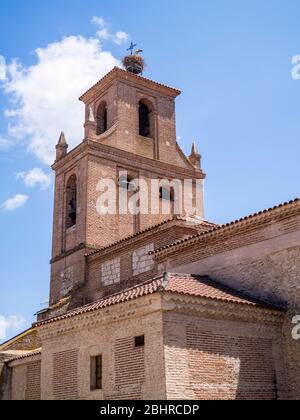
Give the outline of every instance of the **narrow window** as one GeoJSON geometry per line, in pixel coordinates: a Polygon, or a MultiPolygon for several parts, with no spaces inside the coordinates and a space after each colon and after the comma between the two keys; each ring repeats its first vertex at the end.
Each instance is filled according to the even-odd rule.
{"type": "Polygon", "coordinates": [[[139,132],[140,136],[147,137],[151,137],[151,133],[150,114],[151,112],[149,108],[145,103],[141,101],[139,104],[139,132]]]}
{"type": "Polygon", "coordinates": [[[102,390],[102,355],[98,355],[100,356],[92,357],[91,360],[91,389],[92,391],[97,390],[102,390]]]}
{"type": "Polygon", "coordinates": [[[100,135],[107,131],[108,127],[108,119],[107,104],[106,102],[102,102],[99,106],[97,112],[97,129],[96,134],[99,135],[100,135]]]}
{"type": "Polygon", "coordinates": [[[68,229],[76,225],[77,219],[77,180],[75,175],[69,179],[69,180],[67,184],[66,197],[67,202],[66,204],[67,208],[66,215],[67,218],[66,223],[66,228],[68,229]]]}
{"type": "Polygon", "coordinates": [[[160,198],[161,200],[165,200],[173,202],[175,201],[175,192],[174,187],[169,188],[165,187],[161,187],[160,190],[160,198]]]}
{"type": "Polygon", "coordinates": [[[135,337],[135,347],[143,347],[145,344],[145,336],[139,336],[135,337]]]}
{"type": "Polygon", "coordinates": [[[130,192],[135,192],[137,188],[136,183],[135,183],[133,178],[129,176],[121,175],[119,179],[119,183],[120,187],[129,191],[130,192]]]}

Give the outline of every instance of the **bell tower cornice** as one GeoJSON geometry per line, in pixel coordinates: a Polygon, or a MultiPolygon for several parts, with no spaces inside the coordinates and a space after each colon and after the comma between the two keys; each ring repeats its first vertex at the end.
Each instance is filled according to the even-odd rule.
{"type": "Polygon", "coordinates": [[[101,79],[78,99],[86,104],[91,102],[94,98],[98,96],[104,91],[111,85],[116,81],[123,82],[144,88],[152,90],[165,96],[169,96],[170,98],[174,99],[181,94],[180,90],[160,83],[136,74],[129,72],[118,67],[114,67],[112,70],[101,79]]]}

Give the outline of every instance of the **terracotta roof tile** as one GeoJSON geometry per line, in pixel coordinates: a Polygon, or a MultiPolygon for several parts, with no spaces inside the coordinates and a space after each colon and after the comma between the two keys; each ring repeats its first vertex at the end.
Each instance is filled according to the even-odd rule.
{"type": "Polygon", "coordinates": [[[165,292],[170,292],[179,294],[183,294],[222,301],[255,306],[271,307],[271,305],[267,303],[250,297],[234,289],[213,280],[208,277],[203,276],[176,274],[170,274],[168,284],[165,288],[165,292]]]}
{"type": "Polygon", "coordinates": [[[188,242],[195,239],[214,232],[221,231],[225,229],[230,228],[241,223],[250,221],[258,217],[262,217],[268,215],[277,210],[285,208],[296,204],[300,204],[300,199],[296,197],[296,199],[276,206],[272,208],[267,209],[263,211],[259,212],[253,214],[226,224],[220,225],[215,224],[214,226],[212,225],[210,229],[207,229],[201,232],[201,230],[197,235],[193,235],[189,237],[175,242],[151,252],[148,254],[157,254],[161,252],[177,246],[188,242]]]}
{"type": "Polygon", "coordinates": [[[33,351],[28,351],[27,353],[13,356],[7,361],[10,362],[11,362],[24,359],[27,358],[40,355],[42,351],[41,348],[33,351]]]}
{"type": "MultiPolygon", "coordinates": [[[[91,256],[97,254],[102,251],[109,249],[117,245],[125,242],[129,240],[137,237],[174,221],[192,221],[192,218],[188,218],[184,217],[178,215],[173,217],[158,224],[152,226],[127,237],[102,248],[96,249],[90,252],[85,255],[86,257],[91,256]]],[[[218,225],[212,222],[206,221],[199,221],[198,223],[194,221],[194,228],[199,232],[204,232],[212,229],[218,226],[218,225]]]]}
{"type": "Polygon", "coordinates": [[[191,275],[175,274],[169,274],[167,273],[163,275],[131,288],[123,291],[94,303],[71,311],[67,313],[45,321],[38,322],[33,326],[40,326],[62,320],[66,320],[75,316],[85,314],[121,303],[159,292],[171,293],[198,297],[220,301],[247,305],[255,307],[262,307],[272,309],[283,309],[274,306],[262,301],[257,300],[237,291],[212,280],[207,277],[191,275]]]}

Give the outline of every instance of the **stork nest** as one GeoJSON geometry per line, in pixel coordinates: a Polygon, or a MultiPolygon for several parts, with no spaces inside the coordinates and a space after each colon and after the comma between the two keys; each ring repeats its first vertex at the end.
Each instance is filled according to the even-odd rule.
{"type": "Polygon", "coordinates": [[[144,58],[138,55],[130,55],[132,56],[128,56],[124,57],[123,62],[123,64],[127,71],[137,74],[141,74],[144,70],[145,66],[145,63],[144,58]]]}

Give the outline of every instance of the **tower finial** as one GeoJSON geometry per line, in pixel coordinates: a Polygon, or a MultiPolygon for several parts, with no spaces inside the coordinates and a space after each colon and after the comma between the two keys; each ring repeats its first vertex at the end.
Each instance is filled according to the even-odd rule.
{"type": "Polygon", "coordinates": [[[191,155],[199,155],[196,142],[194,140],[192,147],[192,151],[191,155]]]}
{"type": "Polygon", "coordinates": [[[193,142],[191,153],[191,154],[189,157],[189,159],[192,164],[195,168],[201,169],[201,156],[199,152],[198,151],[197,147],[196,142],[193,142]]]}
{"type": "Polygon", "coordinates": [[[143,71],[145,67],[145,62],[142,56],[139,55],[144,51],[140,49],[134,51],[138,44],[134,44],[132,41],[130,47],[126,50],[131,52],[131,54],[124,57],[123,62],[124,67],[127,71],[138,75],[143,73],[143,71]]]}
{"type": "Polygon", "coordinates": [[[65,145],[67,144],[64,131],[62,131],[60,135],[59,142],[58,140],[58,145],[65,145]]]}
{"type": "Polygon", "coordinates": [[[60,160],[61,159],[65,156],[67,155],[68,147],[68,146],[64,132],[62,131],[60,135],[58,143],[56,146],[56,161],[60,160]]]}

